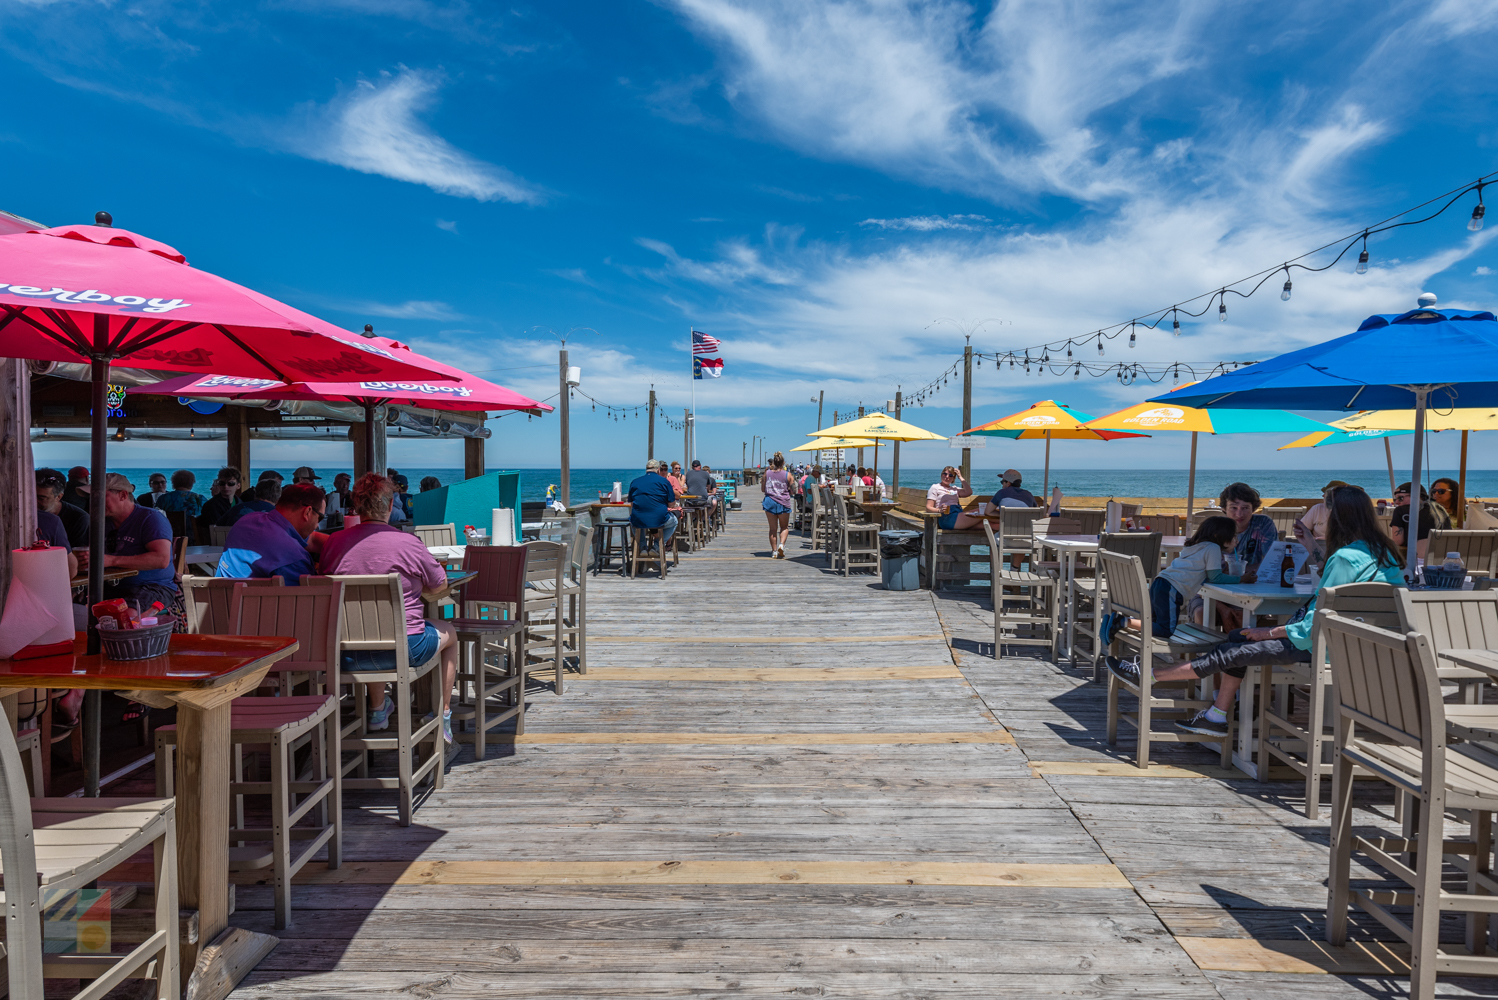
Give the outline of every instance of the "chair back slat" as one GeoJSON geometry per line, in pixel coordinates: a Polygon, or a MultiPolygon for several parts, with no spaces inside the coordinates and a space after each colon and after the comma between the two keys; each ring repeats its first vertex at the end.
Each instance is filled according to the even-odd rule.
{"type": "Polygon", "coordinates": [[[527,582],[536,582],[554,580],[559,582],[566,563],[565,558],[566,547],[563,543],[544,541],[527,542],[523,547],[527,550],[525,577],[527,582]]]}
{"type": "Polygon", "coordinates": [[[235,634],[235,619],[233,609],[234,584],[244,584],[248,587],[281,587],[285,581],[279,576],[264,578],[228,578],[195,576],[183,576],[181,584],[188,630],[194,633],[228,635],[235,634]]]}
{"type": "Polygon", "coordinates": [[[1145,634],[1149,635],[1150,606],[1147,581],[1141,559],[1136,555],[1100,549],[1098,553],[1099,562],[1107,591],[1109,603],[1113,609],[1141,619],[1145,624],[1145,634]]]}
{"type": "MultiPolygon", "coordinates": [[[[1047,513],[1043,509],[999,507],[999,522],[1000,528],[998,544],[994,550],[1000,555],[1000,561],[1006,560],[1011,551],[1029,555],[1034,549],[1034,539],[1037,521],[1047,513]]],[[[985,518],[985,530],[992,540],[993,534],[990,521],[985,518]]]]}
{"type": "Polygon", "coordinates": [[[1316,626],[1326,642],[1340,712],[1347,718],[1407,746],[1429,752],[1427,741],[1434,736],[1445,742],[1442,701],[1433,652],[1426,637],[1417,633],[1402,634],[1351,619],[1331,610],[1318,609],[1316,626]]]}
{"type": "Polygon", "coordinates": [[[338,582],[344,585],[340,619],[341,645],[344,650],[368,650],[393,649],[396,654],[398,668],[404,670],[407,665],[408,650],[406,640],[403,583],[399,572],[385,574],[338,575],[320,576],[305,575],[300,579],[303,586],[338,582]]]}
{"type": "Polygon", "coordinates": [[[8,973],[10,998],[44,996],[41,957],[43,949],[36,857],[30,800],[23,763],[10,724],[0,715],[0,855],[5,871],[5,930],[7,950],[6,962],[0,965],[8,973]]]}
{"type": "Polygon", "coordinates": [[[209,544],[216,547],[225,547],[228,535],[232,529],[232,525],[216,525],[209,525],[209,544]]]}
{"type": "Polygon", "coordinates": [[[478,576],[462,587],[462,604],[517,604],[522,601],[526,578],[527,546],[507,546],[471,547],[466,550],[463,565],[464,572],[476,572],[478,576]]]}
{"type": "Polygon", "coordinates": [[[340,641],[344,582],[334,581],[300,586],[294,588],[236,587],[234,591],[236,635],[291,636],[298,640],[299,648],[281,662],[294,664],[311,674],[336,675],[312,678],[314,685],[335,685],[340,641]]]}
{"type": "Polygon", "coordinates": [[[1077,534],[1095,535],[1103,531],[1106,523],[1106,511],[1098,509],[1076,508],[1062,508],[1060,512],[1062,517],[1076,521],[1079,526],[1077,534]]]}
{"type": "Polygon", "coordinates": [[[576,534],[573,546],[573,565],[579,574],[585,573],[591,566],[594,554],[593,549],[593,536],[596,529],[592,526],[579,523],[576,528],[576,534]],[[583,558],[580,564],[577,557],[580,553],[583,558]]]}
{"type": "Polygon", "coordinates": [[[1402,588],[1390,588],[1397,592],[1399,628],[1403,632],[1419,632],[1428,638],[1436,656],[1449,649],[1498,649],[1498,591],[1412,591],[1402,588]]]}
{"type": "Polygon", "coordinates": [[[457,539],[455,523],[448,523],[439,525],[415,525],[415,533],[425,546],[452,546],[457,544],[457,539]]]}
{"type": "Polygon", "coordinates": [[[1037,522],[1037,530],[1043,525],[1045,535],[1077,535],[1084,534],[1081,521],[1063,514],[1062,516],[1052,517],[1037,522]]]}
{"type": "Polygon", "coordinates": [[[1304,514],[1307,508],[1303,507],[1264,507],[1261,512],[1267,514],[1275,524],[1276,529],[1282,538],[1293,536],[1293,530],[1294,522],[1304,514]]]}
{"type": "Polygon", "coordinates": [[[1184,516],[1172,514],[1154,514],[1152,515],[1134,515],[1133,519],[1136,526],[1151,532],[1158,532],[1163,535],[1176,536],[1184,534],[1183,528],[1184,516]]]}
{"type": "Polygon", "coordinates": [[[1139,558],[1147,581],[1152,581],[1159,571],[1161,559],[1162,534],[1158,532],[1119,532],[1117,533],[1104,533],[1100,539],[1100,549],[1127,555],[1134,555],[1139,558]]]}
{"type": "Polygon", "coordinates": [[[1498,576],[1498,530],[1431,530],[1427,548],[1427,562],[1436,566],[1443,560],[1448,552],[1459,551],[1469,574],[1484,574],[1488,576],[1498,576]]]}

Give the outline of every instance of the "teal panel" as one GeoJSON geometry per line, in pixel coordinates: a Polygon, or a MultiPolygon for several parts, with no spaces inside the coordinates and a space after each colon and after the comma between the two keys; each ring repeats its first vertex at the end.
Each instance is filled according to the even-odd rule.
{"type": "Polygon", "coordinates": [[[490,473],[413,496],[415,523],[423,525],[453,523],[461,533],[465,525],[488,528],[492,523],[492,510],[497,507],[519,509],[520,473],[516,471],[490,473]]]}
{"type": "Polygon", "coordinates": [[[1285,410],[1211,409],[1208,411],[1215,433],[1221,434],[1244,433],[1291,433],[1304,434],[1331,429],[1325,424],[1285,410]]]}

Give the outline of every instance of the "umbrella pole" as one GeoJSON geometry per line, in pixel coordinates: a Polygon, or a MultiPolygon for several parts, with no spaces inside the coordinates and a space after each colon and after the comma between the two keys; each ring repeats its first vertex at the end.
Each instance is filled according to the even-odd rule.
{"type": "Polygon", "coordinates": [[[1422,449],[1428,395],[1429,389],[1421,388],[1415,390],[1416,400],[1414,427],[1413,466],[1410,488],[1409,518],[1406,528],[1406,578],[1412,584],[1417,582],[1416,567],[1420,516],[1423,512],[1423,505],[1420,498],[1422,449]]]}
{"type": "MultiPolygon", "coordinates": [[[[104,486],[107,473],[107,398],[109,367],[107,355],[94,355],[91,364],[91,435],[89,580],[88,589],[90,607],[103,600],[104,554],[106,523],[104,486]]],[[[86,797],[99,796],[99,781],[102,691],[90,690],[85,693],[82,707],[84,790],[86,797]]],[[[90,609],[87,636],[87,650],[90,655],[99,654],[100,644],[96,621],[90,609]]]]}
{"type": "Polygon", "coordinates": [[[363,404],[365,428],[364,439],[364,451],[366,472],[376,472],[375,465],[376,452],[374,438],[374,402],[366,399],[363,404]]]}
{"type": "Polygon", "coordinates": [[[1045,457],[1043,479],[1043,496],[1049,493],[1049,473],[1051,436],[1050,431],[1045,431],[1045,457]]]}
{"type": "Polygon", "coordinates": [[[1190,461],[1188,479],[1188,492],[1186,502],[1186,522],[1188,535],[1190,522],[1194,506],[1194,485],[1197,454],[1198,431],[1191,431],[1190,461]]]}
{"type": "Polygon", "coordinates": [[[1394,468],[1392,457],[1392,452],[1389,438],[1385,436],[1384,441],[1388,471],[1391,496],[1391,500],[1396,487],[1394,468]]]}
{"type": "Polygon", "coordinates": [[[1467,464],[1468,430],[1464,429],[1461,433],[1459,488],[1460,495],[1457,516],[1457,526],[1460,530],[1464,525],[1466,500],[1466,484],[1465,484],[1467,464]]]}

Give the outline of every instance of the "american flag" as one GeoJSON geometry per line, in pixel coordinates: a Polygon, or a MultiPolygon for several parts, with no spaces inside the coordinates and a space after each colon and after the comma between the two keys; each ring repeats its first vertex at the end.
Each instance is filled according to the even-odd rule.
{"type": "Polygon", "coordinates": [[[692,335],[692,352],[696,355],[705,355],[717,352],[721,346],[721,341],[715,337],[693,330],[692,335]]]}

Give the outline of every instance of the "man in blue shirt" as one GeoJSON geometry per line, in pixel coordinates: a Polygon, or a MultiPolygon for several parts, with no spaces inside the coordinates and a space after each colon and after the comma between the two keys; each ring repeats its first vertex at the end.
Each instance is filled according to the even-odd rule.
{"type": "Polygon", "coordinates": [[[631,505],[630,525],[637,529],[663,529],[663,551],[668,548],[679,521],[668,509],[670,504],[675,502],[675,491],[670,481],[659,473],[660,463],[653,458],[646,462],[646,473],[630,483],[627,498],[631,505]]]}
{"type": "Polygon", "coordinates": [[[1018,507],[1033,508],[1038,506],[1034,496],[1029,491],[1022,488],[1022,476],[1017,470],[1007,469],[1000,478],[1001,487],[992,497],[991,502],[994,507],[1018,507]]]}
{"type": "MultiPolygon", "coordinates": [[[[104,568],[136,569],[136,575],[105,586],[105,596],[109,598],[122,597],[144,610],[157,600],[170,609],[179,594],[171,561],[172,531],[166,516],[158,510],[138,505],[135,499],[136,487],[123,475],[111,472],[103,479],[105,516],[115,525],[115,542],[113,551],[104,555],[104,568]]],[[[86,570],[89,549],[79,549],[81,568],[86,570]]],[[[84,483],[77,488],[86,496],[96,484],[84,483]]]]}
{"type": "Polygon", "coordinates": [[[296,483],[283,489],[274,510],[250,512],[237,520],[229,533],[215,575],[227,578],[268,578],[279,575],[288,585],[298,586],[301,575],[314,572],[313,558],[307,547],[307,541],[325,512],[325,496],[322,489],[309,483],[296,483]]]}
{"type": "Polygon", "coordinates": [[[233,526],[241,518],[252,512],[270,512],[274,510],[283,488],[274,479],[261,479],[249,496],[231,509],[220,522],[220,526],[233,526]]]}

